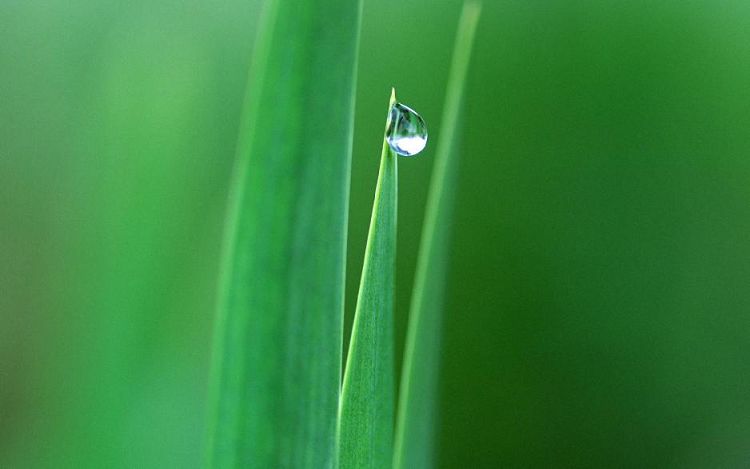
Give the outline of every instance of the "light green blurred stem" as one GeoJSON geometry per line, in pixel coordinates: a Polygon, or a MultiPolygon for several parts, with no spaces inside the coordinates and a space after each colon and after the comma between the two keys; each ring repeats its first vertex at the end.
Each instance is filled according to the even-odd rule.
{"type": "MultiPolygon", "coordinates": [[[[389,467],[392,455],[395,390],[394,377],[394,343],[393,322],[397,220],[397,178],[398,158],[384,138],[378,178],[349,350],[343,384],[339,426],[339,462],[342,469],[366,468],[381,469],[389,467]]],[[[389,113],[396,100],[393,90],[388,107],[389,113]]]]}
{"type": "Polygon", "coordinates": [[[335,439],[341,378],[344,270],[353,119],[355,71],[362,2],[349,0],[271,0],[265,5],[241,128],[227,226],[220,299],[215,336],[207,467],[224,468],[326,468],[335,466],[335,439]]]}
{"type": "Polygon", "coordinates": [[[456,184],[458,159],[455,150],[457,129],[465,81],[477,23],[480,13],[480,3],[470,1],[465,3],[459,23],[448,84],[434,167],[428,199],[411,306],[400,391],[393,465],[395,469],[420,469],[434,466],[434,438],[436,422],[437,380],[438,376],[443,302],[452,208],[456,184]]]}

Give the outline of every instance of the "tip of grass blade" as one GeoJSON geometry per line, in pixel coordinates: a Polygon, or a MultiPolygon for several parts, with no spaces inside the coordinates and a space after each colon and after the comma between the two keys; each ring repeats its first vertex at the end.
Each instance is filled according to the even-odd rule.
{"type": "MultiPolygon", "coordinates": [[[[354,320],[345,370],[339,411],[338,434],[338,462],[341,469],[382,467],[392,457],[395,398],[393,311],[394,304],[397,208],[397,158],[384,138],[379,171],[354,320]]],[[[395,90],[392,89],[388,118],[395,99],[395,90]]]]}
{"type": "MultiPolygon", "coordinates": [[[[395,87],[392,87],[389,102],[388,108],[388,112],[385,125],[384,145],[384,152],[386,147],[388,147],[387,142],[386,144],[388,130],[391,122],[391,111],[393,107],[396,103],[396,96],[395,87]]],[[[391,151],[390,149],[387,151],[391,151]]]]}

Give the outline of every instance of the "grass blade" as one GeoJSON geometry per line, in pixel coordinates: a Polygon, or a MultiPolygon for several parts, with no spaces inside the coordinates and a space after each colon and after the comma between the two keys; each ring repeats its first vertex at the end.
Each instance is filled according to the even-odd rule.
{"type": "Polygon", "coordinates": [[[457,159],[454,153],[459,115],[473,41],[481,7],[477,2],[469,1],[464,5],[457,33],[433,172],[429,192],[411,306],[400,391],[394,453],[394,469],[426,468],[434,466],[434,431],[436,420],[437,381],[439,364],[439,348],[441,331],[443,294],[445,282],[451,214],[456,183],[457,159]]]}
{"type": "Polygon", "coordinates": [[[211,417],[209,424],[208,467],[324,468],[335,466],[336,426],[340,389],[345,251],[352,140],[355,69],[362,2],[347,0],[270,0],[265,4],[240,134],[228,222],[214,350],[211,417]]]}
{"type": "MultiPolygon", "coordinates": [[[[390,462],[392,454],[395,391],[394,376],[394,343],[393,322],[397,217],[397,170],[398,156],[392,151],[384,137],[380,166],[357,303],[343,385],[339,427],[339,460],[341,469],[362,468],[382,469],[390,462]]],[[[389,112],[395,101],[395,91],[391,93],[389,112]]]]}

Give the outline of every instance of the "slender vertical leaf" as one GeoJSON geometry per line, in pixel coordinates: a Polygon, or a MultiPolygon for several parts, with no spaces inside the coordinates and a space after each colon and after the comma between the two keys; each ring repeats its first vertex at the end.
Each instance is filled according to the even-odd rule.
{"type": "Polygon", "coordinates": [[[452,208],[456,183],[457,166],[458,160],[455,153],[456,136],[464,87],[476,26],[480,12],[480,3],[470,1],[465,3],[459,24],[454,50],[436,153],[436,157],[429,192],[411,307],[400,392],[394,454],[394,468],[399,469],[426,468],[434,466],[434,430],[436,421],[437,379],[438,375],[443,296],[445,281],[452,208]]]}
{"type": "Polygon", "coordinates": [[[208,467],[297,468],[324,468],[335,466],[335,435],[340,390],[345,249],[350,172],[356,55],[362,2],[355,0],[270,0],[265,4],[240,134],[234,184],[231,195],[220,302],[216,331],[208,457],[208,467]]]}
{"type": "MultiPolygon", "coordinates": [[[[384,138],[379,171],[352,333],[343,384],[339,429],[339,460],[341,469],[360,468],[383,469],[390,464],[392,453],[395,391],[394,376],[394,346],[393,321],[397,216],[397,155],[392,151],[384,138]]],[[[388,110],[395,104],[395,91],[392,92],[388,110]]]]}

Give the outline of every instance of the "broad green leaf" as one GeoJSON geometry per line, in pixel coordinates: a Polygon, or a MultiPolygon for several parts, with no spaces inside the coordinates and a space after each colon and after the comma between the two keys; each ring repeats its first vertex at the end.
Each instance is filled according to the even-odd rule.
{"type": "Polygon", "coordinates": [[[218,468],[326,468],[335,466],[336,428],[341,379],[344,267],[353,121],[355,70],[362,2],[354,0],[269,0],[264,6],[241,128],[227,227],[214,351],[211,418],[209,424],[208,466],[218,468]]]}
{"type": "Polygon", "coordinates": [[[448,255],[452,208],[455,191],[458,159],[455,151],[457,131],[465,81],[476,27],[481,8],[479,2],[465,2],[459,24],[448,83],[431,184],[429,191],[411,306],[400,389],[393,465],[395,469],[415,469],[428,468],[434,466],[434,434],[436,423],[437,379],[438,375],[443,301],[448,255]]]}
{"type": "MultiPolygon", "coordinates": [[[[393,322],[397,217],[397,170],[398,156],[391,150],[384,137],[378,178],[349,350],[343,384],[339,429],[339,461],[341,469],[362,468],[382,469],[388,467],[392,456],[395,390],[394,377],[394,343],[393,322]]],[[[388,113],[395,102],[395,91],[392,91],[388,113]]]]}

